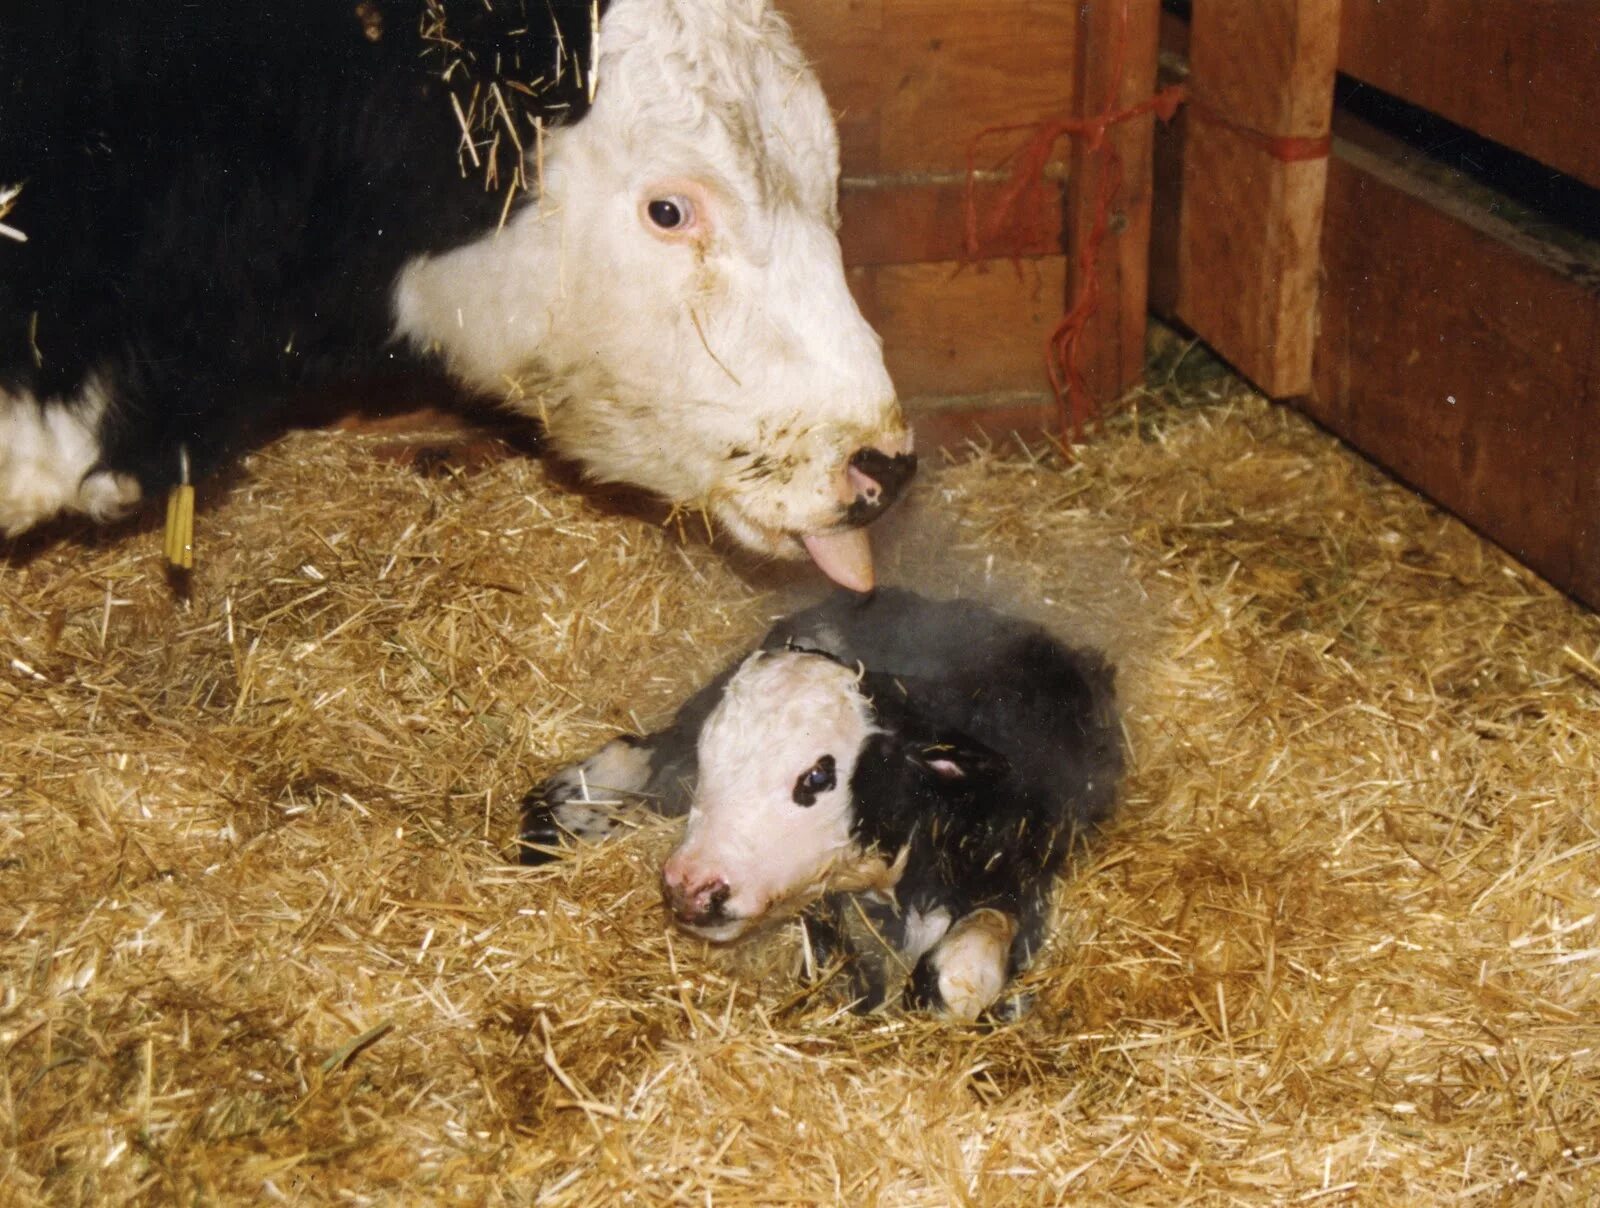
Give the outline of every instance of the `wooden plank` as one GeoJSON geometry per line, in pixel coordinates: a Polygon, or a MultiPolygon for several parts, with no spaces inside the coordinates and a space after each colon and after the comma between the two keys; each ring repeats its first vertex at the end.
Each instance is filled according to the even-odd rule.
{"type": "MultiPolygon", "coordinates": [[[[840,195],[840,238],[846,265],[889,264],[963,259],[965,181],[955,173],[933,181],[889,177],[845,179],[840,195]]],[[[1025,257],[1059,254],[1062,250],[1061,210],[1058,206],[1050,211],[1046,228],[1023,240],[1016,250],[1025,257]]],[[[979,214],[988,213],[1002,185],[998,182],[979,182],[973,193],[979,214]]]]}
{"type": "Polygon", "coordinates": [[[1325,270],[1314,394],[1303,403],[1310,414],[1485,533],[1553,582],[1600,606],[1600,381],[1600,270],[1572,268],[1571,253],[1541,253],[1536,242],[1432,180],[1410,173],[1369,137],[1367,146],[1341,140],[1331,167],[1323,255],[1325,270]]]}
{"type": "MultiPolygon", "coordinates": [[[[1187,119],[1181,108],[1171,122],[1155,123],[1152,162],[1152,196],[1148,294],[1151,311],[1175,319],[1178,299],[1178,258],[1184,153],[1186,144],[1187,119]]],[[[1189,29],[1188,22],[1163,9],[1159,29],[1159,86],[1185,82],[1188,74],[1189,29]]]]}
{"type": "Polygon", "coordinates": [[[960,450],[970,446],[1006,446],[1014,437],[1034,447],[1038,444],[1042,433],[1057,426],[1054,401],[1042,395],[1016,396],[986,395],[980,398],[956,400],[935,405],[925,400],[912,403],[908,409],[917,449],[925,456],[934,449],[960,450]]]}
{"type": "Polygon", "coordinates": [[[1495,140],[1596,187],[1600,185],[1600,37],[1600,5],[1587,0],[1343,0],[1339,68],[1365,82],[1495,140]]]}
{"type": "Polygon", "coordinates": [[[965,268],[956,262],[856,267],[848,271],[851,287],[866,317],[883,337],[886,362],[901,397],[972,395],[995,392],[1048,390],[1043,353],[1046,338],[1060,316],[1066,269],[1063,256],[1024,259],[1017,267],[1008,261],[992,261],[965,268]]]}
{"type": "Polygon", "coordinates": [[[986,126],[1035,121],[1060,115],[1069,90],[1066,75],[1072,64],[1075,6],[1052,0],[998,0],[978,6],[967,0],[786,0],[782,5],[801,45],[813,61],[839,121],[843,169],[847,175],[963,169],[970,139],[986,126]]]}
{"type": "Polygon", "coordinates": [[[1331,114],[1339,13],[1337,0],[1196,0],[1191,24],[1190,73],[1191,104],[1187,122],[1178,251],[1178,316],[1267,393],[1278,397],[1306,392],[1310,385],[1326,159],[1290,159],[1287,147],[1274,149],[1267,140],[1298,140],[1303,145],[1327,136],[1331,114]]]}
{"type": "MultiPolygon", "coordinates": [[[[1094,236],[1105,161],[1080,139],[1073,142],[1066,219],[1069,299],[1079,297],[1091,270],[1097,275],[1100,301],[1081,337],[1081,368],[1090,395],[1103,404],[1114,399],[1142,378],[1148,302],[1154,116],[1149,115],[1115,126],[1106,137],[1120,158],[1121,182],[1112,200],[1108,229],[1095,264],[1087,253],[1094,236]]],[[[1078,5],[1077,59],[1073,72],[1073,113],[1080,117],[1131,107],[1150,98],[1156,86],[1160,7],[1157,0],[1099,0],[1078,5]],[[1123,48],[1120,65],[1115,47],[1120,40],[1123,48]],[[1110,76],[1121,65],[1120,79],[1110,76]]]]}

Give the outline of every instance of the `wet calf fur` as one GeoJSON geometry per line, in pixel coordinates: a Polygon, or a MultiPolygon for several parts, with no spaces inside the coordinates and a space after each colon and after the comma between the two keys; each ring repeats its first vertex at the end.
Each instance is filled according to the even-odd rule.
{"type": "Polygon", "coordinates": [[[761,644],[686,701],[668,727],[650,736],[619,738],[538,786],[524,802],[522,861],[548,860],[570,839],[602,840],[620,824],[619,806],[637,802],[668,816],[688,816],[684,836],[663,867],[666,906],[679,926],[714,941],[729,941],[770,920],[803,912],[811,973],[843,961],[859,1007],[870,1010],[887,995],[885,970],[850,939],[844,908],[859,912],[913,970],[904,992],[908,1003],[958,1018],[975,1018],[997,1002],[1046,937],[1054,885],[1073,843],[1112,809],[1123,760],[1112,670],[1098,655],[1065,646],[1042,628],[970,602],[930,600],[902,590],[884,590],[866,598],[845,593],[775,624],[761,644]]]}

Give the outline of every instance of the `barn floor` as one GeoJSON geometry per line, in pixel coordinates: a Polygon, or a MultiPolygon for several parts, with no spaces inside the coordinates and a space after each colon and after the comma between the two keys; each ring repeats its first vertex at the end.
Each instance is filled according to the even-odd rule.
{"type": "Polygon", "coordinates": [[[847,1014],[792,982],[793,929],[725,954],[665,929],[653,871],[671,836],[663,823],[546,871],[504,864],[518,794],[540,773],[638,720],[649,723],[762,626],[783,595],[761,576],[740,578],[695,532],[553,485],[540,463],[508,455],[410,459],[394,435],[294,434],[255,458],[200,518],[200,564],[187,605],[162,580],[155,529],[45,536],[14,550],[0,580],[0,1200],[9,1203],[846,1203],[853,1204],[1594,1202],[1600,1183],[1600,622],[1286,411],[1214,383],[1179,400],[1156,390],[1069,465],[1053,455],[983,455],[924,474],[896,556],[906,578],[1012,598],[1120,654],[1134,761],[1121,815],[1063,891],[1058,942],[1029,978],[1036,1004],[1020,1024],[988,1029],[847,1014]]]}

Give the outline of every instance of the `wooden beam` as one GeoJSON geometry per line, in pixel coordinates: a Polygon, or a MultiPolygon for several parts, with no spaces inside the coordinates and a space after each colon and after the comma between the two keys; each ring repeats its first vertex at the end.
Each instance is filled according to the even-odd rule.
{"type": "MultiPolygon", "coordinates": [[[[1142,378],[1148,305],[1154,117],[1149,115],[1115,126],[1106,136],[1120,157],[1122,179],[1111,206],[1109,227],[1095,267],[1101,303],[1089,319],[1082,338],[1084,380],[1091,395],[1101,403],[1112,401],[1142,378]]],[[[1078,118],[1101,113],[1109,99],[1116,110],[1148,100],[1156,86],[1160,6],[1158,0],[1090,0],[1075,6],[1079,21],[1074,43],[1072,111],[1078,118]],[[1120,79],[1110,78],[1117,66],[1115,48],[1120,40],[1124,49],[1120,79]]],[[[1087,253],[1097,218],[1103,163],[1080,139],[1073,141],[1067,194],[1066,247],[1069,267],[1068,302],[1079,295],[1090,267],[1087,253]]]]}
{"type": "Polygon", "coordinates": [[[1600,186],[1600,34],[1600,4],[1570,0],[1344,0],[1338,61],[1342,71],[1595,186],[1600,186]]]}
{"type": "Polygon", "coordinates": [[[1600,318],[1600,261],[1576,266],[1571,253],[1546,247],[1454,189],[1406,169],[1403,150],[1351,123],[1331,165],[1323,254],[1325,269],[1314,393],[1302,403],[1310,414],[1467,521],[1559,586],[1600,607],[1600,318]]]}
{"type": "Polygon", "coordinates": [[[1186,124],[1177,272],[1178,315],[1269,395],[1303,394],[1311,385],[1318,264],[1327,164],[1325,157],[1300,158],[1328,135],[1332,108],[1339,15],[1338,0],[1195,0],[1190,33],[1190,104],[1186,124]]]}

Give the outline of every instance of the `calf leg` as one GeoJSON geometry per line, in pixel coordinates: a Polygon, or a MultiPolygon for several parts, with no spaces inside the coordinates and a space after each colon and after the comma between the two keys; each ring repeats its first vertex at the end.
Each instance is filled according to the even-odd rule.
{"type": "Polygon", "coordinates": [[[561,769],[535,787],[524,797],[518,843],[520,862],[526,865],[542,864],[558,857],[559,850],[573,840],[597,842],[608,838],[621,823],[627,807],[641,804],[664,813],[656,788],[670,789],[671,785],[658,785],[655,773],[660,763],[661,750],[654,737],[622,736],[607,743],[587,759],[561,769]]]}
{"type": "Polygon", "coordinates": [[[700,729],[720,698],[738,663],[733,663],[681,705],[669,726],[646,737],[623,736],[609,742],[586,760],[565,767],[535,787],[525,796],[518,842],[520,863],[533,866],[554,860],[570,838],[593,842],[607,839],[621,823],[621,807],[638,804],[670,818],[687,813],[698,768],[696,753],[700,729]]]}
{"type": "Polygon", "coordinates": [[[836,961],[841,962],[848,979],[851,1010],[864,1015],[880,1006],[886,998],[886,980],[880,962],[875,962],[854,945],[847,934],[842,916],[843,905],[849,898],[831,894],[811,906],[802,916],[805,946],[803,980],[812,985],[822,985],[824,971],[836,961]]]}
{"type": "MultiPolygon", "coordinates": [[[[1036,954],[1046,941],[1052,916],[1052,884],[1046,882],[1036,885],[1031,892],[1022,894],[1016,934],[1012,942],[1007,977],[1008,984],[1022,974],[1031,964],[1036,954]]],[[[1031,992],[1017,990],[989,1008],[989,1016],[1006,1021],[1018,1019],[1031,1009],[1033,998],[1031,992]]]]}
{"type": "Polygon", "coordinates": [[[908,1005],[928,1009],[950,1018],[969,1021],[976,1019],[1000,997],[1010,976],[1012,946],[1020,928],[1016,916],[993,908],[981,908],[958,918],[940,940],[916,963],[906,993],[908,1005]]]}

